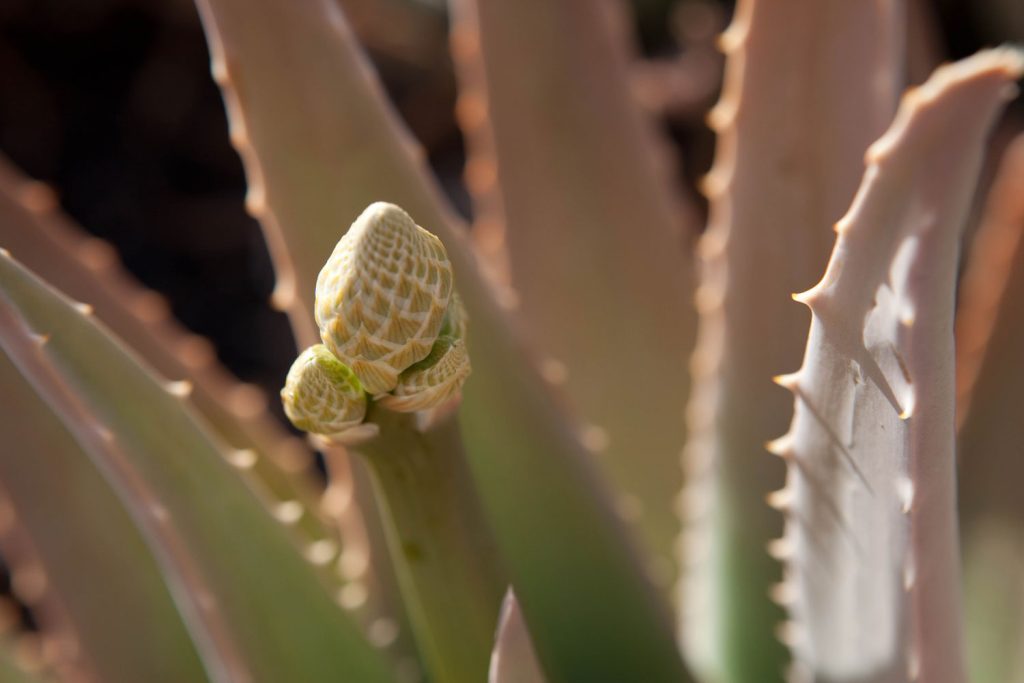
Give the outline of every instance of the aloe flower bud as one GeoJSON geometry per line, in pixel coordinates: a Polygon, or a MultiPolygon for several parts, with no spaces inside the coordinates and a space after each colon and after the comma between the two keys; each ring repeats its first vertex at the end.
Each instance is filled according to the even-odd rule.
{"type": "Polygon", "coordinates": [[[397,385],[392,394],[381,397],[379,402],[386,408],[400,412],[413,412],[438,407],[457,395],[463,383],[472,370],[465,344],[462,339],[447,336],[439,338],[434,348],[427,358],[412,366],[401,374],[397,385]]]}
{"type": "Polygon", "coordinates": [[[452,291],[452,270],[444,246],[437,237],[420,227],[400,208],[392,204],[379,202],[371,205],[361,214],[338,244],[319,275],[316,288],[315,315],[324,344],[347,365],[371,394],[382,394],[395,388],[403,371],[428,356],[442,328],[452,291]]]}
{"type": "Polygon", "coordinates": [[[457,291],[453,291],[451,297],[439,337],[452,336],[462,340],[466,340],[466,336],[468,321],[468,316],[463,303],[457,291]]]}
{"type": "Polygon", "coordinates": [[[285,385],[281,392],[285,413],[294,426],[304,431],[329,437],[335,436],[361,423],[364,419],[367,407],[366,394],[358,379],[348,367],[337,358],[323,345],[318,344],[307,349],[296,359],[288,373],[285,385]]]}

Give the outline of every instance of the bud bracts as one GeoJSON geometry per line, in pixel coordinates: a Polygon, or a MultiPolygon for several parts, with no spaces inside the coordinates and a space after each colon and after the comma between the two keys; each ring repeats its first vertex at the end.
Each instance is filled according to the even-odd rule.
{"type": "Polygon", "coordinates": [[[381,405],[399,412],[412,412],[432,408],[443,404],[457,395],[463,383],[472,370],[464,341],[454,337],[441,337],[437,342],[434,348],[427,358],[403,372],[393,393],[380,398],[381,405]]]}
{"type": "Polygon", "coordinates": [[[392,204],[376,202],[363,212],[340,241],[318,277],[316,289],[315,314],[324,344],[355,373],[367,391],[375,395],[395,389],[402,371],[428,356],[441,330],[453,288],[452,270],[444,247],[437,237],[420,227],[400,208],[392,204]]]}
{"type": "Polygon", "coordinates": [[[307,349],[296,359],[288,373],[285,386],[281,392],[284,409],[289,419],[296,427],[305,431],[330,437],[339,434],[363,421],[367,407],[366,394],[357,377],[323,345],[316,345],[307,349]]]}

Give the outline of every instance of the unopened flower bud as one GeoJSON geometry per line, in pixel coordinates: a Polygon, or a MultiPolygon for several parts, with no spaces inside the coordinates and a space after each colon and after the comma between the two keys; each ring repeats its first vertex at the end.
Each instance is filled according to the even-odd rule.
{"type": "Polygon", "coordinates": [[[307,349],[296,359],[288,373],[285,386],[281,392],[285,413],[294,426],[304,431],[329,437],[336,436],[363,422],[367,407],[366,394],[358,379],[347,366],[338,359],[323,345],[318,344],[307,349]]]}
{"type": "Polygon", "coordinates": [[[324,344],[355,373],[366,390],[375,395],[395,389],[402,371],[428,356],[442,328],[452,291],[452,270],[444,246],[437,237],[420,227],[400,208],[392,204],[377,202],[363,212],[340,241],[318,277],[316,289],[315,314],[324,344]]]}

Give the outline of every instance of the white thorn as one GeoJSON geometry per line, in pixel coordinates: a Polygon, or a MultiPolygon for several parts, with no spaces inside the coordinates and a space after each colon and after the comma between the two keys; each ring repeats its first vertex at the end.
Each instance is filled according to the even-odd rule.
{"type": "Polygon", "coordinates": [[[338,547],[336,543],[329,539],[321,539],[309,545],[306,549],[305,554],[308,561],[317,566],[324,566],[331,562],[338,553],[338,547]]]}
{"type": "Polygon", "coordinates": [[[234,467],[241,470],[246,470],[250,469],[256,464],[258,457],[257,453],[250,449],[237,449],[229,452],[226,456],[229,463],[234,467]]]}
{"type": "Polygon", "coordinates": [[[175,397],[183,399],[188,397],[191,393],[193,389],[192,383],[188,380],[181,380],[177,381],[172,381],[164,383],[164,389],[170,394],[175,397]]]}
{"type": "Polygon", "coordinates": [[[304,508],[300,502],[293,500],[279,502],[273,509],[273,514],[276,519],[283,524],[290,525],[297,523],[304,514],[304,508]]]}
{"type": "Polygon", "coordinates": [[[382,617],[373,621],[368,630],[368,637],[371,643],[380,648],[384,648],[389,646],[394,643],[399,634],[399,629],[398,625],[393,619],[382,617]]]}
{"type": "Polygon", "coordinates": [[[347,584],[340,589],[338,593],[338,601],[339,605],[348,610],[354,610],[360,608],[367,602],[369,595],[367,588],[362,582],[354,581],[347,584]]]}

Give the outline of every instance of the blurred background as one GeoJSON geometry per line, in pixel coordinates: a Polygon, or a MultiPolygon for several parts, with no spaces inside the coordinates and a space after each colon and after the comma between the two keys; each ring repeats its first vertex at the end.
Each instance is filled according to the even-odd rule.
{"type": "MultiPolygon", "coordinates": [[[[285,317],[268,306],[274,276],[258,225],[244,210],[245,179],[239,159],[229,143],[221,95],[209,75],[209,57],[195,8],[189,0],[0,0],[0,150],[23,172],[52,186],[64,211],[88,231],[114,245],[128,269],[144,284],[161,293],[177,318],[188,328],[211,339],[223,363],[242,379],[276,395],[295,352],[285,317]]],[[[338,0],[376,65],[402,117],[427,150],[432,167],[456,206],[468,216],[471,207],[463,185],[463,145],[454,117],[455,83],[447,48],[447,21],[442,0],[338,0]]],[[[717,96],[722,64],[713,42],[730,18],[731,2],[708,0],[633,0],[631,18],[638,58],[634,75],[635,94],[675,143],[682,180],[696,198],[694,183],[710,166],[714,142],[703,117],[717,96]]],[[[970,54],[982,46],[1024,41],[1024,3],[1019,0],[912,0],[909,79],[919,82],[936,63],[970,54]]],[[[1019,99],[1010,119],[1024,117],[1019,99]]]]}
{"type": "MultiPolygon", "coordinates": [[[[274,279],[257,223],[243,211],[245,181],[240,161],[230,145],[220,94],[209,75],[209,59],[195,7],[187,0],[0,0],[0,151],[27,174],[52,185],[64,210],[87,230],[115,245],[128,269],[146,285],[164,294],[175,315],[189,328],[212,339],[223,362],[240,377],[276,393],[294,353],[285,318],[266,304],[274,279]]],[[[457,206],[468,214],[469,206],[462,184],[463,148],[454,118],[455,84],[447,49],[447,21],[442,0],[338,0],[370,53],[404,119],[428,151],[432,165],[457,206]]],[[[729,19],[732,3],[707,0],[633,0],[637,47],[636,92],[676,142],[685,181],[691,183],[709,168],[714,141],[702,117],[716,96],[722,67],[712,41],[729,19]]],[[[961,57],[985,45],[1024,40],[1024,4],[1014,0],[940,0],[915,6],[930,34],[912,37],[921,43],[910,77],[920,81],[932,61],[961,57]]]]}

